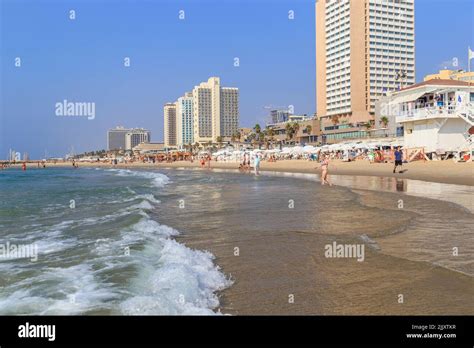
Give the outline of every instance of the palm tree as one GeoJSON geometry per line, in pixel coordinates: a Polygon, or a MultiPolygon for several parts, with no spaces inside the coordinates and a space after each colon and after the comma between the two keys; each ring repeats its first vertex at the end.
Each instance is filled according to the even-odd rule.
{"type": "Polygon", "coordinates": [[[271,127],[267,127],[267,134],[270,138],[272,140],[274,136],[274,129],[271,127]]]}
{"type": "Polygon", "coordinates": [[[312,126],[311,125],[307,125],[305,129],[305,133],[310,134],[311,134],[312,128],[312,126]]]}
{"type": "Polygon", "coordinates": [[[383,125],[384,128],[387,128],[387,126],[389,122],[389,121],[388,117],[384,116],[383,115],[380,119],[379,123],[383,125]]]}
{"type": "Polygon", "coordinates": [[[366,129],[367,131],[371,129],[373,124],[369,121],[369,122],[363,124],[363,125],[366,129]]]}
{"type": "Polygon", "coordinates": [[[297,122],[293,122],[292,126],[293,130],[293,134],[297,136],[298,132],[300,128],[300,126],[297,122]]]}
{"type": "Polygon", "coordinates": [[[336,115],[331,117],[332,122],[334,125],[335,127],[339,122],[339,117],[336,115]]]}
{"type": "Polygon", "coordinates": [[[241,132],[237,132],[236,135],[237,138],[240,143],[242,137],[242,133],[241,132]]]}
{"type": "MultiPolygon", "coordinates": [[[[272,127],[268,127],[268,125],[266,131],[268,138],[269,142],[273,145],[274,137],[274,133],[275,135],[274,129],[272,127]]],[[[267,150],[269,147],[267,143],[267,145],[267,150]]]]}
{"type": "Polygon", "coordinates": [[[253,129],[255,130],[255,134],[256,132],[257,134],[261,132],[261,126],[258,124],[256,124],[253,129]]]}
{"type": "Polygon", "coordinates": [[[290,140],[293,138],[294,130],[291,123],[288,122],[285,127],[287,139],[290,140]]]}
{"type": "Polygon", "coordinates": [[[219,145],[218,144],[219,148],[221,148],[222,144],[222,140],[223,140],[222,136],[217,136],[216,140],[219,145]]]}

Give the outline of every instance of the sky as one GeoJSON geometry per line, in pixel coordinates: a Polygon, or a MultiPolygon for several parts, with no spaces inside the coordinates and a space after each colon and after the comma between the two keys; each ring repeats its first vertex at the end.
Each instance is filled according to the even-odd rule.
{"type": "MultiPolygon", "coordinates": [[[[222,86],[240,88],[240,125],[251,127],[257,123],[264,124],[268,119],[269,108],[293,105],[296,114],[313,114],[315,110],[315,27],[314,0],[45,0],[0,0],[0,158],[6,158],[10,148],[34,158],[63,156],[73,149],[75,153],[103,149],[107,146],[107,130],[118,125],[148,128],[151,132],[152,141],[163,141],[163,103],[174,101],[196,85],[212,76],[220,76],[222,86]],[[56,116],[56,102],[95,102],[95,118],[56,116]],[[124,66],[125,57],[130,58],[130,67],[124,66]],[[289,11],[293,11],[295,19],[289,19],[289,11]],[[71,10],[75,11],[75,19],[70,19],[71,10]],[[239,58],[239,66],[234,66],[235,58],[239,58]]],[[[415,0],[416,77],[419,82],[425,75],[446,67],[467,68],[467,46],[474,48],[474,0],[415,0]]]]}

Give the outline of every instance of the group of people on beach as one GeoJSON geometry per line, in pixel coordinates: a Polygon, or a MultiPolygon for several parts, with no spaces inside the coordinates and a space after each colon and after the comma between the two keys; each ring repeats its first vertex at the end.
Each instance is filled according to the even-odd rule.
{"type": "MultiPolygon", "coordinates": [[[[244,154],[242,163],[239,166],[239,171],[242,172],[246,172],[250,173],[251,171],[251,158],[250,154],[244,154]]],[[[261,158],[259,154],[256,154],[254,158],[254,174],[259,177],[261,158]]]]}

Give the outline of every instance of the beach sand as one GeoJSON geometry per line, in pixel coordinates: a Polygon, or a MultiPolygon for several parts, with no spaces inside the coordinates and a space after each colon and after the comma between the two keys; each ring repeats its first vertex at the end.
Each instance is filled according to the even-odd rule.
{"type": "MultiPolygon", "coordinates": [[[[446,161],[417,161],[405,164],[403,166],[404,173],[397,173],[393,174],[393,163],[377,163],[371,164],[365,160],[360,160],[352,162],[343,162],[339,160],[330,161],[329,174],[356,176],[394,177],[399,178],[420,180],[430,182],[434,182],[474,186],[474,162],[458,163],[450,160],[446,161]]],[[[305,173],[320,173],[319,169],[314,168],[319,167],[318,163],[305,160],[281,160],[279,161],[270,163],[266,161],[261,161],[261,171],[267,171],[305,173]]],[[[195,161],[192,163],[188,161],[178,161],[170,163],[157,163],[153,164],[143,163],[119,164],[115,167],[122,168],[137,168],[141,167],[152,168],[200,168],[199,161],[195,161]]],[[[228,169],[238,169],[239,163],[235,162],[221,162],[211,161],[211,168],[228,169]]],[[[95,163],[79,162],[79,167],[111,167],[111,163],[95,163]]],[[[48,166],[72,166],[69,163],[48,164],[48,166]]],[[[29,164],[29,167],[36,168],[36,164],[29,164]]]]}
{"type": "MultiPolygon", "coordinates": [[[[288,197],[299,197],[292,184],[275,191],[256,192],[252,186],[241,186],[238,191],[232,187],[222,191],[204,190],[195,201],[187,200],[190,206],[201,203],[214,213],[203,216],[187,209],[185,217],[172,226],[185,232],[178,239],[190,247],[211,252],[216,256],[216,262],[236,283],[221,293],[221,312],[238,315],[339,315],[474,314],[474,283],[472,258],[474,247],[462,244],[469,232],[468,226],[474,221],[471,213],[450,203],[410,196],[400,193],[387,193],[380,195],[377,191],[357,190],[352,193],[339,187],[323,188],[324,197],[317,198],[335,209],[319,211],[309,201],[293,212],[278,207],[288,197]],[[367,235],[364,262],[359,262],[355,259],[331,259],[325,257],[324,247],[334,241],[350,244],[361,243],[363,234],[367,235]],[[462,255],[455,257],[444,257],[453,247],[462,245],[462,255]],[[344,205],[344,199],[352,199],[351,195],[357,195],[358,205],[349,204],[349,212],[344,205]],[[395,202],[402,198],[406,209],[398,209],[395,202]],[[275,227],[274,216],[278,216],[279,225],[275,227]],[[258,198],[260,193],[265,196],[265,202],[258,198]],[[419,241],[435,240],[428,245],[419,241]],[[399,295],[403,295],[403,303],[398,303],[399,295]],[[444,230],[449,236],[443,237],[444,230]],[[235,247],[240,251],[236,256],[235,247]],[[324,221],[333,221],[330,225],[324,221]]],[[[310,192],[317,183],[308,180],[299,190],[310,192]]]]}

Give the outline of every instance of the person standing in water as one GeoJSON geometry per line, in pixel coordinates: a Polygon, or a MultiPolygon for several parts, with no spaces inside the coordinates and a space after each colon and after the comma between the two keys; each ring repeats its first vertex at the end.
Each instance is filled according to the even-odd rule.
{"type": "Polygon", "coordinates": [[[254,172],[257,177],[259,175],[260,163],[260,157],[258,154],[255,156],[254,165],[254,172]]]}
{"type": "Polygon", "coordinates": [[[328,172],[329,160],[328,155],[324,155],[321,161],[321,171],[322,169],[321,178],[321,185],[325,185],[326,183],[330,186],[332,186],[328,179],[328,172]]]}

